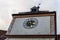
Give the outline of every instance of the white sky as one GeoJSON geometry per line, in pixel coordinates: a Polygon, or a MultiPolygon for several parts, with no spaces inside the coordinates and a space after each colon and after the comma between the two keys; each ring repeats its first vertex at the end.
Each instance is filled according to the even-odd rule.
{"type": "MultiPolygon", "coordinates": [[[[59,8],[60,6],[59,6],[60,0],[0,0],[0,30],[8,30],[8,28],[12,19],[12,17],[11,14],[13,14],[13,13],[18,13],[18,12],[26,12],[26,11],[30,11],[30,9],[31,7],[36,5],[37,6],[40,3],[42,4],[40,5],[40,10],[49,10],[49,11],[57,11],[58,14],[57,13],[58,17],[59,17],[59,14],[60,12],[59,12],[59,8]],[[59,7],[57,7],[58,5],[59,7]],[[57,7],[57,8],[56,7],[57,7]]],[[[59,25],[60,23],[57,21],[58,22],[57,24],[57,26],[60,26],[60,25],[59,25]],[[59,23],[59,24],[58,24],[59,23]]],[[[60,18],[56,18],[60,20],[60,18]]],[[[60,33],[60,31],[57,32],[60,33]]],[[[59,29],[59,27],[57,27],[59,29]]]]}

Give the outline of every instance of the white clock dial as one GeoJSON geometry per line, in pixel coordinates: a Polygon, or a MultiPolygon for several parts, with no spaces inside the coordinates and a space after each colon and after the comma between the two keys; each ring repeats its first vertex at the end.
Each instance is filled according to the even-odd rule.
{"type": "Polygon", "coordinates": [[[28,29],[30,29],[36,27],[38,23],[38,20],[35,18],[29,18],[25,20],[23,24],[23,28],[24,27],[28,29]]]}

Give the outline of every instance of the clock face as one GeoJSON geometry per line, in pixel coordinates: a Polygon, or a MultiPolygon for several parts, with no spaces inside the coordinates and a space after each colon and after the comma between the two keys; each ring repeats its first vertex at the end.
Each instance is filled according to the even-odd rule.
{"type": "Polygon", "coordinates": [[[23,23],[23,27],[27,29],[35,28],[38,24],[38,20],[35,18],[30,18],[26,19],[23,23]]]}

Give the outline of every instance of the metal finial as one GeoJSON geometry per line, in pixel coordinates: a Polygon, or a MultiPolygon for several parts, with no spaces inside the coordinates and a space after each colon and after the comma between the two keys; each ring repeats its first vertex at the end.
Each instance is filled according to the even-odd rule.
{"type": "Polygon", "coordinates": [[[40,2],[38,6],[42,4],[40,2]]]}
{"type": "Polygon", "coordinates": [[[39,5],[41,4],[40,2],[39,5]]]}

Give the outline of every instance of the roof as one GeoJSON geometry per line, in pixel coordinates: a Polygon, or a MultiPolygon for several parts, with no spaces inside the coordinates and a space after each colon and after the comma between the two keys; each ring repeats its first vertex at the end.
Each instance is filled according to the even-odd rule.
{"type": "Polygon", "coordinates": [[[12,14],[12,16],[16,16],[23,15],[28,15],[39,14],[47,14],[52,13],[56,13],[56,11],[50,11],[52,12],[46,11],[41,11],[37,12],[20,12],[17,14],[12,14]]]}
{"type": "Polygon", "coordinates": [[[6,34],[7,31],[4,30],[0,30],[0,35],[6,34]]]}

